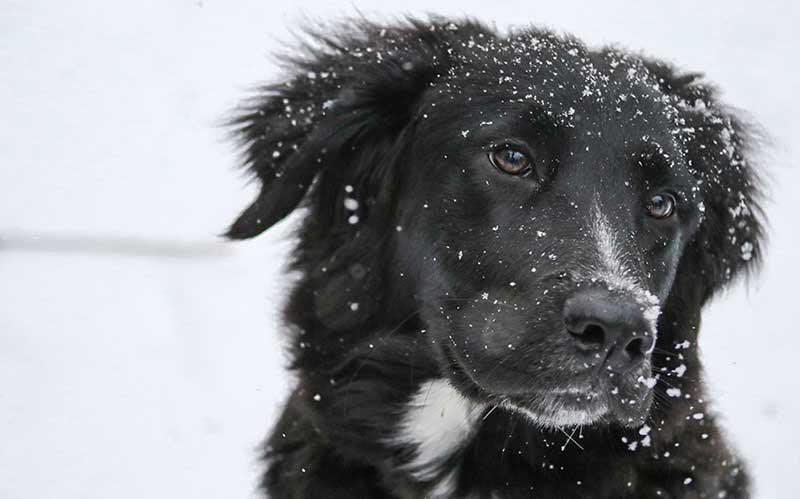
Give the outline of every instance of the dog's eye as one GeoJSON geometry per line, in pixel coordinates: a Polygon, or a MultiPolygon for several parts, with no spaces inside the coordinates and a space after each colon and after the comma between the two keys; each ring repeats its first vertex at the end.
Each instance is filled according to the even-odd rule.
{"type": "Polygon", "coordinates": [[[532,162],[529,156],[524,152],[511,146],[504,146],[489,153],[489,159],[493,166],[501,170],[506,173],[519,176],[526,175],[532,171],[532,162]]]}
{"type": "Polygon", "coordinates": [[[662,219],[670,217],[673,213],[675,209],[676,201],[675,197],[669,193],[658,193],[651,197],[647,205],[648,214],[653,218],[662,219]]]}

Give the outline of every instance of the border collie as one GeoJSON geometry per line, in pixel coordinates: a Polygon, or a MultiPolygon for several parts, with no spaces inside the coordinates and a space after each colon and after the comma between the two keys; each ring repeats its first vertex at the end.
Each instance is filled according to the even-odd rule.
{"type": "Polygon", "coordinates": [[[304,211],[291,268],[300,274],[284,310],[297,384],[265,445],[263,489],[272,498],[748,498],[748,476],[719,429],[704,390],[697,341],[702,307],[736,278],[754,269],[761,253],[762,225],[757,177],[750,162],[752,133],[697,73],[681,73],[671,65],[614,48],[590,49],[574,38],[530,27],[503,34],[479,22],[435,18],[378,24],[358,19],[310,33],[310,43],[285,58],[289,73],[284,81],[262,87],[238,109],[230,124],[241,145],[244,164],[259,179],[262,191],[227,231],[232,240],[255,237],[302,205],[304,211]]]}

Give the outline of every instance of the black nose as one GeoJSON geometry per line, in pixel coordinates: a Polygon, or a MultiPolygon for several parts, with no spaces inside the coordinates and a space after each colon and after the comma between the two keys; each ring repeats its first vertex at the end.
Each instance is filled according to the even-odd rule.
{"type": "Polygon", "coordinates": [[[627,371],[643,363],[650,352],[655,340],[654,333],[645,317],[642,307],[631,298],[613,294],[603,289],[593,289],[578,292],[567,300],[564,307],[564,319],[567,331],[574,339],[579,351],[601,359],[604,365],[615,371],[627,371]]]}

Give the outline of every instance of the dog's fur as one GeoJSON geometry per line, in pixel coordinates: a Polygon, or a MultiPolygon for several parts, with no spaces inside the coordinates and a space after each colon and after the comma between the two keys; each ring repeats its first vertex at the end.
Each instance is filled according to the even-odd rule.
{"type": "Polygon", "coordinates": [[[739,459],[731,453],[707,405],[697,347],[701,308],[733,279],[753,269],[761,254],[757,183],[750,162],[750,132],[697,74],[681,74],[669,65],[614,49],[590,50],[575,39],[529,28],[503,35],[478,22],[434,19],[381,25],[358,20],[315,33],[300,55],[288,57],[289,79],[261,89],[232,120],[248,166],[262,183],[261,193],[228,230],[229,238],[254,238],[302,204],[306,207],[292,268],[300,273],[286,309],[294,371],[299,381],[265,447],[264,491],[273,498],[543,497],[547,498],[748,497],[748,480],[739,459]],[[657,341],[633,371],[618,372],[574,355],[562,313],[569,297],[589,288],[630,306],[657,341]],[[531,175],[517,178],[492,167],[486,153],[507,143],[531,152],[536,167],[531,175]],[[662,221],[645,215],[648,196],[667,190],[679,198],[675,215],[662,221]]]}

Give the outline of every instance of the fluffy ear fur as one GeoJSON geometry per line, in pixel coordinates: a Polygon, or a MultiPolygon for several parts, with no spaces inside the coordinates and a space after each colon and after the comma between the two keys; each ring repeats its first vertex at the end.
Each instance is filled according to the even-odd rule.
{"type": "MultiPolygon", "coordinates": [[[[391,202],[398,184],[398,164],[411,138],[421,101],[435,79],[446,73],[448,49],[454,37],[486,29],[478,24],[411,20],[385,27],[364,21],[350,22],[325,31],[339,33],[333,36],[310,32],[311,44],[305,47],[305,55],[286,61],[293,77],[286,83],[262,87],[260,95],[245,105],[231,124],[244,149],[244,165],[261,180],[262,188],[256,200],[240,216],[226,233],[231,240],[255,237],[291,212],[304,200],[310,212],[304,219],[293,267],[302,271],[308,286],[298,287],[315,291],[299,300],[326,329],[342,331],[365,322],[379,305],[386,252],[381,250],[393,230],[391,202]]],[[[310,329],[317,324],[303,324],[310,329]]]]}
{"type": "Polygon", "coordinates": [[[692,282],[683,283],[682,295],[695,297],[693,305],[700,307],[737,276],[750,274],[759,264],[763,247],[762,213],[759,207],[760,191],[751,156],[755,139],[750,129],[730,110],[718,103],[715,89],[700,82],[700,74],[678,74],[671,66],[660,63],[648,63],[648,69],[657,79],[662,90],[674,97],[678,110],[687,159],[698,181],[703,200],[700,209],[704,217],[698,230],[686,251],[677,274],[692,282]]]}
{"type": "MultiPolygon", "coordinates": [[[[304,48],[305,55],[285,61],[292,76],[288,82],[262,87],[258,96],[245,104],[231,124],[244,150],[244,165],[261,180],[262,187],[257,199],[240,215],[227,232],[228,238],[241,239],[256,236],[284,217],[297,207],[316,178],[323,176],[328,183],[334,183],[343,202],[345,185],[349,191],[360,188],[351,198],[361,197],[361,216],[382,194],[370,190],[384,174],[403,134],[413,122],[416,103],[434,76],[442,50],[436,49],[446,31],[443,26],[433,28],[410,21],[402,27],[385,28],[365,22],[352,22],[335,29],[340,35],[331,37],[318,33],[308,33],[312,41],[304,48]]],[[[342,208],[338,222],[355,219],[342,208]]],[[[350,211],[356,212],[355,203],[349,202],[350,211]]],[[[326,207],[343,205],[330,203],[326,207]]]]}

